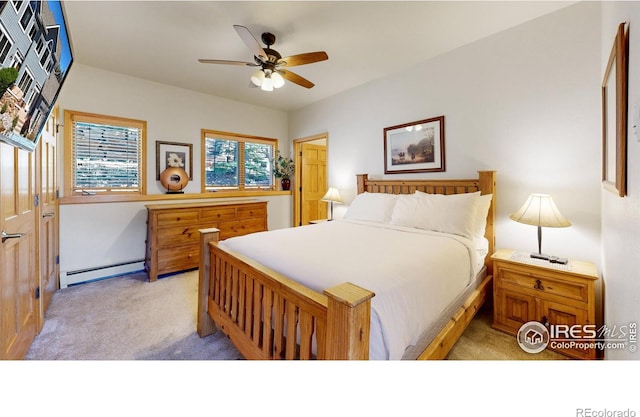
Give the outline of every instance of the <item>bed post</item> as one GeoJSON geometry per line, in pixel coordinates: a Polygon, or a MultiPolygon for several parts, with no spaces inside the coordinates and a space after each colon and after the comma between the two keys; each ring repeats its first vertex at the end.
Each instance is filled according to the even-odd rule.
{"type": "Polygon", "coordinates": [[[485,232],[485,236],[489,243],[488,254],[485,260],[485,265],[486,265],[490,274],[492,270],[492,263],[491,256],[495,251],[495,233],[494,229],[496,200],[496,187],[495,181],[496,171],[479,171],[479,187],[482,195],[489,194],[493,195],[487,218],[487,222],[485,232]]]}
{"type": "Polygon", "coordinates": [[[368,174],[357,174],[357,194],[361,194],[365,192],[366,190],[366,183],[368,179],[368,174]]]}
{"type": "Polygon", "coordinates": [[[200,255],[199,274],[198,295],[197,318],[197,332],[200,337],[205,337],[216,332],[217,329],[214,322],[208,313],[208,299],[210,280],[210,261],[211,255],[209,245],[211,241],[217,242],[219,239],[219,230],[215,228],[199,229],[200,237],[200,255]]]}
{"type": "Polygon", "coordinates": [[[346,360],[350,359],[369,360],[370,313],[371,309],[371,299],[375,294],[370,291],[347,282],[323,291],[328,300],[327,307],[326,354],[326,360],[346,360]]]}

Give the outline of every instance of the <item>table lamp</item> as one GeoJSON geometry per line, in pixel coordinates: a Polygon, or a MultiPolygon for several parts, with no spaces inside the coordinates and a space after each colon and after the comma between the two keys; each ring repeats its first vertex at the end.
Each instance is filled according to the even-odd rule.
{"type": "Polygon", "coordinates": [[[542,234],[541,227],[568,227],[572,224],[560,213],[551,196],[546,194],[531,194],[521,208],[517,211],[510,215],[510,219],[520,223],[537,226],[538,230],[537,234],[538,238],[538,252],[530,255],[533,258],[547,260],[556,263],[567,263],[566,259],[543,254],[541,250],[542,234]]]}
{"type": "Polygon", "coordinates": [[[329,221],[333,220],[333,204],[336,203],[341,203],[343,202],[337,189],[333,187],[330,187],[327,192],[321,199],[321,201],[329,202],[330,204],[330,216],[329,221]]]}

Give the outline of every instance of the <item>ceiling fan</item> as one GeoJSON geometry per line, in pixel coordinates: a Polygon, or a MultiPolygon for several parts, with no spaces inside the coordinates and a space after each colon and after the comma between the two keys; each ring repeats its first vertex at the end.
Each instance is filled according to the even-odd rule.
{"type": "Polygon", "coordinates": [[[246,27],[238,25],[233,26],[241,38],[254,55],[254,62],[207,59],[198,59],[200,63],[215,64],[238,65],[244,66],[261,67],[251,77],[250,87],[259,87],[265,91],[271,91],[275,88],[279,88],[284,85],[285,79],[296,84],[309,89],[313,87],[314,83],[284,68],[308,64],[323,61],[328,59],[327,53],[323,51],[305,53],[289,56],[283,58],[280,53],[270,47],[275,43],[276,38],[273,34],[266,32],[262,34],[261,39],[267,48],[263,48],[250,31],[246,27]]]}

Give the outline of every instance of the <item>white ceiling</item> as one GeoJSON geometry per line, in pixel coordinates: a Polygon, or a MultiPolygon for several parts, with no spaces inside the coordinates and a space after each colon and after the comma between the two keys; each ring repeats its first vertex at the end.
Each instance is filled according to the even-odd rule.
{"type": "Polygon", "coordinates": [[[297,109],[349,89],[415,65],[437,55],[559,9],[576,2],[534,1],[407,1],[318,1],[256,1],[65,1],[64,5],[75,62],[161,83],[285,111],[297,109]],[[285,86],[270,93],[248,87],[254,67],[204,64],[197,62],[199,58],[252,61],[252,54],[233,28],[234,24],[246,26],[258,40],[264,31],[276,35],[276,43],[272,47],[284,56],[323,50],[328,53],[329,60],[288,69],[316,83],[310,90],[288,82],[285,86]]]}

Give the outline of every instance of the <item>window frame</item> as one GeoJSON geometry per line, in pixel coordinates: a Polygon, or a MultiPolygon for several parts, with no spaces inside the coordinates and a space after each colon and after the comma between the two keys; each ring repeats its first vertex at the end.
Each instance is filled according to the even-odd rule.
{"type": "Polygon", "coordinates": [[[274,191],[278,189],[272,167],[271,170],[271,187],[255,187],[245,188],[244,179],[245,166],[244,155],[244,146],[240,146],[238,150],[238,187],[229,188],[227,187],[219,188],[207,187],[206,180],[206,140],[212,136],[219,139],[229,140],[244,144],[245,143],[261,143],[273,146],[273,157],[277,156],[278,146],[278,139],[241,134],[221,131],[206,129],[201,129],[201,193],[208,194],[219,192],[252,193],[259,190],[266,191],[274,191]]]}
{"type": "Polygon", "coordinates": [[[125,196],[137,197],[146,195],[146,176],[147,166],[146,162],[147,158],[146,148],[147,144],[147,122],[143,120],[139,120],[120,117],[81,112],[72,110],[64,110],[64,155],[65,171],[64,184],[65,196],[90,199],[93,195],[86,196],[74,186],[75,164],[73,155],[74,143],[74,130],[73,126],[75,121],[86,122],[115,126],[119,126],[131,128],[137,128],[141,130],[140,140],[141,154],[138,164],[139,176],[139,186],[137,190],[109,189],[100,192],[95,195],[105,196],[125,196]]]}

